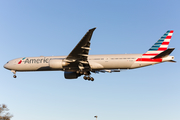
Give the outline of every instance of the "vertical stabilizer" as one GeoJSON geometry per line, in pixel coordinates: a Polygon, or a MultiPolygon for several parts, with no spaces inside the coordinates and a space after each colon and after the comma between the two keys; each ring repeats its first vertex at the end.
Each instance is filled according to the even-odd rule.
{"type": "Polygon", "coordinates": [[[169,44],[172,36],[173,34],[173,30],[169,30],[154,44],[144,55],[143,53],[142,58],[152,58],[156,56],[166,50],[167,50],[169,44]]]}

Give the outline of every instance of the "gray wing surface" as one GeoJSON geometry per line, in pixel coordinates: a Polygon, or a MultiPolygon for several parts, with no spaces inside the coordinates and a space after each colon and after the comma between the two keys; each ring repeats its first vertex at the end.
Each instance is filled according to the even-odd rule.
{"type": "Polygon", "coordinates": [[[66,68],[68,68],[65,70],[69,70],[70,69],[74,71],[74,70],[78,70],[80,69],[84,71],[89,71],[90,69],[90,67],[87,59],[88,57],[89,52],[90,48],[90,41],[93,33],[96,28],[93,28],[89,30],[80,41],[76,46],[66,58],[66,62],[70,63],[69,64],[66,68]]]}
{"type": "Polygon", "coordinates": [[[92,28],[94,29],[90,29],[84,36],[81,40],[71,52],[67,57],[66,59],[82,59],[82,57],[85,57],[87,61],[87,56],[89,52],[90,46],[90,42],[93,32],[96,28],[92,28]]]}

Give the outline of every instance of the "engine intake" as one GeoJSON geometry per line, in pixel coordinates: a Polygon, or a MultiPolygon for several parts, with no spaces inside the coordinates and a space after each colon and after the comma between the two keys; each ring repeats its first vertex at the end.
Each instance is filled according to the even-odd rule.
{"type": "Polygon", "coordinates": [[[75,79],[79,77],[81,75],[76,72],[69,72],[65,71],[64,73],[64,77],[67,79],[75,79]]]}

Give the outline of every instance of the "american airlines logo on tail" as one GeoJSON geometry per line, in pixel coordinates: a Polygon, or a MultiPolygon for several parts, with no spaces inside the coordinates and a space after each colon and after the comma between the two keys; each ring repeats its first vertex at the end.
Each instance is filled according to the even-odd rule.
{"type": "Polygon", "coordinates": [[[169,43],[173,34],[173,30],[169,30],[153,45],[144,55],[143,53],[142,58],[139,58],[135,61],[139,61],[154,62],[162,62],[162,59],[160,58],[153,58],[158,55],[166,50],[167,50],[169,43]]]}

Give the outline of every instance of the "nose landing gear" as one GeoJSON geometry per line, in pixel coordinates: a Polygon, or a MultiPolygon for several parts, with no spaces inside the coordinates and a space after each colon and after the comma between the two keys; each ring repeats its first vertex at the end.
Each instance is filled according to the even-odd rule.
{"type": "Polygon", "coordinates": [[[14,75],[13,74],[13,78],[16,78],[18,76],[14,75]]]}
{"type": "Polygon", "coordinates": [[[16,71],[12,70],[11,71],[14,75],[13,74],[13,78],[17,78],[16,73],[16,71]]]}

